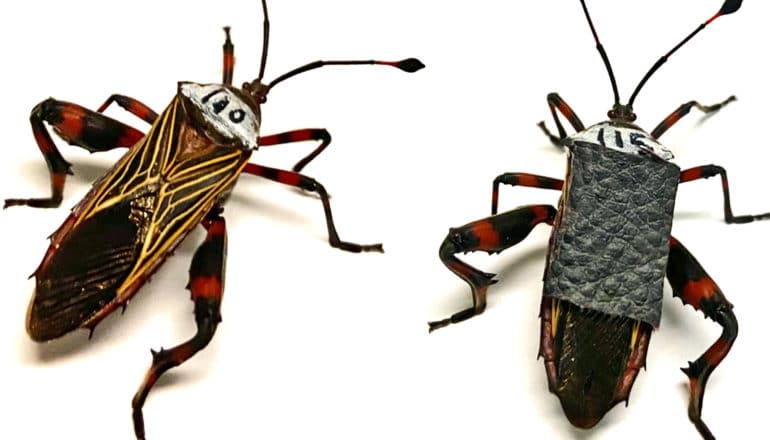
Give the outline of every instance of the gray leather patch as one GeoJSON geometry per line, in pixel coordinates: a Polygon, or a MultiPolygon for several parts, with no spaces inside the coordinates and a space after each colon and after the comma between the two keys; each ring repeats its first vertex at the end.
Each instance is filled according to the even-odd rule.
{"type": "Polygon", "coordinates": [[[663,282],[669,250],[669,242],[675,198],[680,172],[676,165],[651,156],[632,155],[584,142],[574,142],[569,162],[570,171],[565,182],[565,195],[561,201],[544,281],[544,295],[565,300],[577,305],[612,315],[628,317],[646,322],[656,327],[659,325],[662,305],[663,282]]]}

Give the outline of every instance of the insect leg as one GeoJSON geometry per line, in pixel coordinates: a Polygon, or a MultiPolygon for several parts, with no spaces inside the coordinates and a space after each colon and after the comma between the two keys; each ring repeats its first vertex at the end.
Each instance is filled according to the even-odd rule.
{"type": "Polygon", "coordinates": [[[209,214],[203,223],[207,230],[205,241],[199,246],[194,255],[190,267],[188,288],[191,293],[191,298],[195,305],[194,310],[197,332],[191,339],[175,347],[152,352],[152,364],[132,401],[134,429],[137,439],[145,439],[142,408],[151,389],[158,379],[164,372],[185,362],[206,346],[211,340],[221,319],[220,308],[223,293],[226,246],[226,227],[224,218],[220,216],[220,209],[216,206],[209,214]]]}
{"type": "Polygon", "coordinates": [[[322,202],[324,209],[330,245],[333,247],[352,252],[383,252],[382,244],[372,244],[364,245],[342,241],[340,240],[333,221],[329,198],[328,194],[323,186],[314,179],[295,172],[282,170],[250,163],[245,166],[243,172],[309,191],[318,194],[322,202]]]}
{"type": "Polygon", "coordinates": [[[63,196],[63,190],[67,174],[72,174],[71,165],[64,159],[54,143],[43,122],[50,124],[58,135],[69,143],[86,149],[91,152],[104,151],[119,147],[131,147],[144,136],[142,132],[113,119],[75,104],[49,98],[35,106],[30,115],[30,121],[36,142],[46,161],[51,179],[51,197],[45,198],[15,199],[5,199],[4,208],[11,206],[22,205],[47,208],[60,206],[63,196]]]}
{"type": "Polygon", "coordinates": [[[541,121],[538,125],[554,145],[558,147],[563,146],[563,141],[567,136],[566,132],[561,123],[556,112],[557,109],[568,121],[573,128],[578,132],[583,131],[585,127],[573,110],[557,93],[550,93],[547,97],[548,104],[553,118],[558,130],[559,136],[555,136],[547,129],[544,121],[541,121]]]}
{"type": "Polygon", "coordinates": [[[695,107],[706,114],[716,112],[729,103],[736,100],[736,96],[730,96],[729,98],[717,104],[705,106],[696,101],[690,101],[682,105],[673,112],[654,128],[650,135],[654,138],[657,139],[680,120],[683,117],[688,114],[693,107],[695,107]]]}
{"type": "Polygon", "coordinates": [[[748,223],[757,220],[765,220],[770,219],[770,212],[756,215],[746,215],[734,216],[731,209],[729,186],[726,171],[723,167],[714,165],[706,165],[683,170],[680,175],[680,183],[688,182],[700,179],[705,179],[713,176],[720,175],[722,183],[723,198],[724,204],[724,218],[727,223],[748,223]]]}
{"type": "Polygon", "coordinates": [[[521,186],[546,189],[561,190],[563,186],[563,180],[525,173],[505,173],[496,177],[493,182],[492,201],[492,207],[491,211],[492,215],[497,214],[499,185],[504,184],[512,186],[521,186]]]}
{"type": "Polygon", "coordinates": [[[321,141],[320,145],[308,155],[296,163],[291,169],[295,172],[300,172],[305,166],[322,152],[331,142],[331,134],[325,129],[299,129],[268,136],[260,137],[258,142],[259,146],[269,146],[310,140],[321,141]]]}
{"type": "Polygon", "coordinates": [[[667,277],[672,287],[675,296],[680,297],[685,304],[691,305],[697,310],[701,310],[707,317],[716,322],[722,327],[722,335],[698,359],[681,370],[690,378],[690,397],[688,413],[690,419],[704,439],[715,439],[701,418],[701,411],[706,383],[710,375],[726,356],[730,350],[737,336],[738,330],[738,323],[732,311],[733,307],[716,284],[708,275],[697,261],[679,241],[672,237],[670,241],[670,252],[667,267],[667,277]]]}
{"type": "Polygon", "coordinates": [[[447,268],[468,283],[472,291],[473,306],[456,313],[450,317],[439,321],[429,322],[429,331],[466,320],[485,311],[487,287],[497,282],[493,278],[495,274],[483,272],[456,258],[455,254],[462,252],[485,251],[491,254],[500,252],[522,241],[536,225],[544,222],[552,226],[557,210],[551,205],[529,205],[467,224],[458,228],[451,228],[449,233],[440,246],[439,254],[440,258],[447,268]]]}
{"type": "Polygon", "coordinates": [[[124,95],[116,94],[112,94],[97,110],[98,113],[103,113],[110,104],[114,102],[127,111],[148,123],[149,124],[153,124],[158,117],[157,112],[153,111],[150,107],[135,99],[124,95]]]}

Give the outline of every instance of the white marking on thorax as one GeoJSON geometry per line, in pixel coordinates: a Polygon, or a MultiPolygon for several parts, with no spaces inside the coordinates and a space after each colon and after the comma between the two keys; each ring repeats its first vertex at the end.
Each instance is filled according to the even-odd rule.
{"type": "Polygon", "coordinates": [[[611,148],[626,153],[639,155],[650,154],[665,160],[670,160],[674,158],[673,153],[654,139],[647,133],[642,130],[628,127],[617,126],[609,122],[601,122],[569,137],[572,141],[581,141],[595,144],[599,144],[607,148],[611,148]]]}
{"type": "Polygon", "coordinates": [[[192,102],[208,124],[220,134],[228,139],[237,141],[241,144],[252,149],[256,149],[258,145],[259,125],[259,120],[247,103],[224,86],[216,84],[208,84],[204,85],[192,83],[186,83],[181,86],[181,92],[192,102]]]}

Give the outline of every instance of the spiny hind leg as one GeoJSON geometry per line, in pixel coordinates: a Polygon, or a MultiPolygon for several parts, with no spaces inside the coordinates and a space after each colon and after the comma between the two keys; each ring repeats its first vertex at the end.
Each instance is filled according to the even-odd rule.
{"type": "Polygon", "coordinates": [[[672,287],[674,295],[682,299],[685,304],[691,305],[697,310],[701,310],[707,317],[716,322],[722,327],[722,334],[699,358],[681,370],[688,376],[690,383],[690,399],[688,409],[688,416],[702,437],[707,440],[715,438],[701,418],[702,407],[706,384],[710,375],[728,354],[738,334],[738,322],[732,311],[733,307],[716,284],[692,255],[678,240],[672,237],[670,241],[670,252],[667,267],[667,277],[672,287]]]}
{"type": "Polygon", "coordinates": [[[220,308],[224,285],[224,274],[227,238],[225,220],[220,214],[220,208],[214,207],[202,224],[207,228],[207,236],[194,255],[190,267],[188,288],[191,293],[191,299],[194,303],[194,314],[197,327],[196,334],[189,340],[175,347],[152,352],[152,364],[132,401],[134,428],[137,439],[145,439],[144,421],[142,409],[150,390],[164,372],[185,362],[206,346],[211,340],[221,319],[220,308]]]}
{"type": "Polygon", "coordinates": [[[529,205],[467,224],[458,228],[452,228],[440,247],[439,254],[440,258],[447,268],[468,283],[471,289],[473,306],[456,313],[448,318],[428,323],[430,331],[466,320],[483,312],[486,306],[486,292],[488,287],[497,281],[493,280],[494,274],[483,272],[456,258],[454,254],[476,251],[485,251],[491,253],[500,252],[522,241],[537,224],[544,223],[552,225],[556,215],[556,209],[549,205],[529,205]]]}

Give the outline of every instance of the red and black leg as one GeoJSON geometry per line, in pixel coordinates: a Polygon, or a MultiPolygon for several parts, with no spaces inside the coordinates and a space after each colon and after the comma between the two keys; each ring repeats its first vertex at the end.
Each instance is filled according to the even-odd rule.
{"type": "Polygon", "coordinates": [[[97,110],[98,113],[102,113],[114,102],[125,110],[141,119],[151,125],[153,124],[158,117],[158,114],[148,106],[141,102],[133,98],[124,95],[116,94],[112,94],[97,110]]]}
{"type": "Polygon", "coordinates": [[[529,205],[467,224],[458,228],[452,228],[442,243],[439,252],[440,258],[447,268],[468,283],[472,291],[473,306],[456,313],[450,317],[439,321],[429,322],[429,332],[465,320],[482,313],[485,309],[487,288],[497,281],[492,278],[496,275],[483,272],[456,258],[455,254],[476,251],[485,251],[489,253],[498,253],[522,241],[537,224],[544,223],[552,225],[556,214],[556,209],[549,205],[529,205]]]}
{"type": "Polygon", "coordinates": [[[558,137],[554,135],[547,129],[544,121],[539,122],[538,125],[554,145],[559,147],[563,146],[563,142],[567,136],[566,132],[559,119],[557,111],[563,115],[568,121],[575,131],[579,132],[585,129],[584,125],[576,114],[568,104],[556,93],[550,93],[547,97],[547,101],[555,124],[558,130],[558,137]]]}
{"type": "Polygon", "coordinates": [[[498,205],[499,185],[502,184],[513,186],[521,186],[546,189],[561,190],[563,186],[563,180],[525,173],[505,173],[496,177],[493,182],[492,199],[492,206],[491,211],[492,215],[497,214],[498,205]]]}
{"type": "Polygon", "coordinates": [[[363,245],[340,240],[333,220],[328,193],[322,185],[314,179],[296,172],[277,169],[256,164],[250,163],[245,166],[243,172],[253,175],[261,177],[318,194],[323,204],[330,246],[351,252],[383,252],[382,244],[369,244],[363,245]]]}
{"type": "Polygon", "coordinates": [[[191,299],[194,303],[194,314],[197,327],[196,334],[189,340],[175,347],[152,352],[152,364],[132,401],[134,428],[137,439],[145,439],[144,423],[142,409],[150,390],[164,372],[185,362],[206,346],[211,340],[221,319],[220,308],[224,285],[224,271],[227,241],[226,226],[219,207],[214,207],[202,223],[207,230],[207,236],[194,255],[190,267],[188,288],[191,293],[191,299]]]}
{"type": "Polygon", "coordinates": [[[706,382],[713,371],[728,354],[738,334],[738,323],[732,311],[733,307],[716,284],[692,255],[679,241],[672,237],[670,241],[670,251],[667,267],[667,277],[672,287],[674,295],[682,299],[683,303],[691,305],[697,310],[701,310],[707,317],[716,322],[722,327],[722,335],[698,359],[681,370],[688,376],[690,383],[690,397],[688,413],[690,419],[704,439],[715,439],[701,417],[701,413],[706,382]]]}
{"type": "Polygon", "coordinates": [[[696,101],[690,101],[682,105],[673,112],[654,128],[650,135],[654,138],[657,139],[680,120],[680,119],[688,114],[691,110],[694,107],[706,114],[716,112],[729,103],[736,100],[736,96],[731,96],[718,104],[710,105],[703,105],[696,101]]]}
{"type": "Polygon", "coordinates": [[[737,216],[733,215],[730,200],[730,194],[728,181],[726,171],[723,167],[714,165],[706,165],[683,170],[680,175],[680,183],[688,182],[700,179],[706,179],[713,176],[720,175],[722,184],[723,199],[724,205],[724,218],[727,223],[748,223],[757,220],[765,220],[770,219],[770,212],[756,215],[743,215],[737,216]]]}
{"type": "Polygon", "coordinates": [[[295,172],[299,172],[311,161],[324,151],[331,141],[331,134],[325,129],[314,129],[310,128],[304,129],[294,130],[273,135],[259,137],[259,146],[270,146],[305,141],[320,141],[320,144],[309,154],[295,164],[291,169],[295,172]]]}
{"type": "Polygon", "coordinates": [[[46,161],[51,179],[51,196],[47,198],[13,199],[6,199],[4,207],[23,205],[48,208],[59,206],[62,200],[66,174],[72,174],[71,165],[62,156],[44,125],[44,121],[52,126],[57,134],[70,144],[79,146],[91,152],[105,151],[120,147],[129,148],[143,137],[143,133],[123,123],[75,104],[49,98],[35,106],[30,115],[30,121],[36,142],[46,161]]]}

